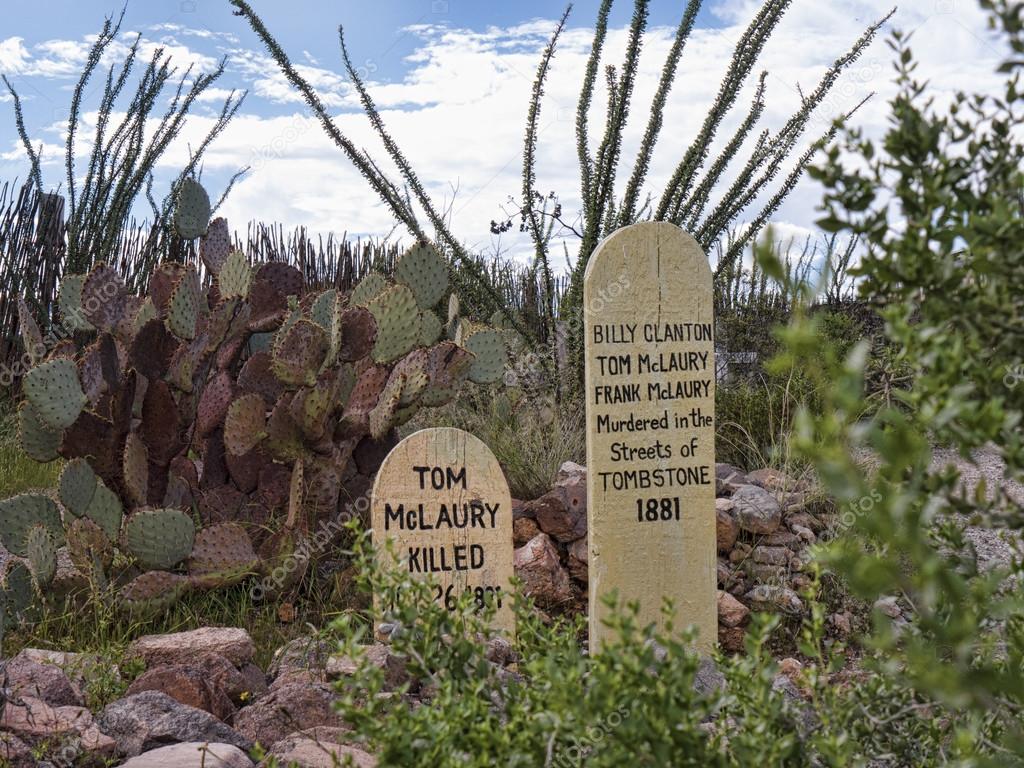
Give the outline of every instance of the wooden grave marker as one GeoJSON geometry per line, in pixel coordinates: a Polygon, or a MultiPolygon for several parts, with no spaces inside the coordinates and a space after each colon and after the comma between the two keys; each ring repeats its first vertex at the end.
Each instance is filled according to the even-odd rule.
{"type": "Polygon", "coordinates": [[[508,484],[499,465],[489,448],[472,434],[453,428],[423,429],[404,439],[388,454],[378,472],[372,492],[371,513],[374,547],[383,552],[384,542],[391,539],[396,556],[414,577],[433,577],[437,583],[436,600],[450,608],[463,592],[470,591],[480,605],[491,594],[499,603],[493,627],[514,636],[514,615],[512,609],[513,544],[511,499],[508,484]]]}
{"type": "Polygon", "coordinates": [[[676,627],[695,625],[699,630],[698,647],[708,651],[717,640],[717,601],[714,446],[715,380],[712,277],[707,257],[692,236],[669,222],[645,222],[621,228],[602,241],[588,262],[584,285],[585,362],[588,486],[590,648],[593,653],[612,635],[602,622],[609,611],[600,598],[616,589],[620,603],[639,601],[641,624],[664,624],[661,610],[664,597],[674,602],[676,627]]]}

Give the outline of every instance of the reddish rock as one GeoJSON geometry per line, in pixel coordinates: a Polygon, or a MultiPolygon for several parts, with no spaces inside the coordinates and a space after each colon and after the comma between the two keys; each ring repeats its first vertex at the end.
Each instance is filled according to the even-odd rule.
{"type": "Polygon", "coordinates": [[[267,691],[266,677],[259,668],[250,663],[240,670],[224,657],[218,654],[205,654],[190,665],[200,670],[213,688],[222,692],[235,704],[239,705],[267,691]]]}
{"type": "Polygon", "coordinates": [[[328,680],[335,680],[353,675],[364,664],[382,670],[385,674],[385,680],[388,687],[392,689],[397,688],[407,681],[406,660],[391,652],[389,645],[378,642],[361,648],[361,657],[354,659],[347,656],[333,656],[328,659],[326,667],[326,675],[328,680]]]}
{"type": "Polygon", "coordinates": [[[123,764],[121,768],[253,768],[253,763],[243,751],[234,745],[203,742],[190,742],[170,745],[151,750],[130,759],[123,764]]]}
{"type": "Polygon", "coordinates": [[[738,627],[743,625],[746,621],[751,611],[732,595],[727,592],[719,591],[718,596],[718,623],[726,627],[738,627]]]}
{"type": "Polygon", "coordinates": [[[817,538],[812,530],[799,524],[794,524],[790,526],[792,531],[799,541],[807,545],[815,544],[817,538]]]}
{"type": "Polygon", "coordinates": [[[358,746],[344,742],[351,737],[347,731],[341,728],[321,727],[292,733],[272,746],[268,752],[265,760],[259,764],[258,768],[267,768],[272,763],[277,766],[297,766],[297,768],[333,768],[340,765],[348,765],[348,759],[355,768],[376,768],[377,762],[375,757],[358,746]]]}
{"type": "Polygon", "coordinates": [[[787,566],[791,557],[791,550],[785,547],[775,546],[757,546],[752,551],[752,558],[755,563],[779,566],[787,566]]]}
{"type": "Polygon", "coordinates": [[[825,528],[824,523],[811,513],[802,511],[790,513],[785,515],[785,522],[792,532],[794,526],[801,526],[809,529],[817,534],[822,532],[825,528]]]}
{"type": "Polygon", "coordinates": [[[797,594],[790,589],[775,585],[763,584],[755,587],[744,596],[748,605],[755,610],[779,612],[795,615],[801,614],[804,608],[803,603],[797,594]]]}
{"type": "Polygon", "coordinates": [[[786,547],[792,550],[800,549],[802,546],[801,538],[791,531],[780,528],[773,533],[765,537],[759,542],[761,545],[775,547],[786,547]]]}
{"type": "Polygon", "coordinates": [[[193,631],[162,635],[150,635],[139,638],[129,645],[126,656],[141,658],[147,665],[188,663],[201,655],[212,653],[221,655],[237,667],[252,661],[255,653],[255,647],[251,637],[243,628],[201,628],[193,631]]]}
{"type": "Polygon", "coordinates": [[[528,505],[530,503],[517,499],[512,499],[511,503],[512,515],[514,521],[523,517],[532,517],[532,512],[528,505]]]}
{"type": "Polygon", "coordinates": [[[542,532],[522,547],[514,551],[514,572],[523,582],[525,595],[532,597],[543,608],[549,608],[563,606],[572,600],[573,594],[569,576],[560,563],[558,551],[549,537],[542,532]]]}
{"type": "Polygon", "coordinates": [[[777,585],[784,583],[787,576],[787,571],[785,567],[766,564],[757,563],[752,560],[746,560],[743,565],[744,570],[752,580],[758,583],[777,585]]]}
{"type": "Polygon", "coordinates": [[[274,745],[295,731],[321,726],[341,727],[343,723],[333,708],[334,695],[330,686],[323,684],[308,684],[297,682],[274,687],[270,692],[236,714],[234,725],[239,734],[264,746],[274,745]]]}
{"type": "Polygon", "coordinates": [[[21,740],[9,733],[0,733],[0,764],[8,768],[36,768],[37,763],[31,747],[21,740]]]}
{"type": "Polygon", "coordinates": [[[322,638],[311,636],[297,637],[276,651],[268,672],[272,681],[271,688],[294,682],[326,682],[326,665],[334,649],[334,644],[322,638]]]}
{"type": "Polygon", "coordinates": [[[852,633],[852,623],[848,613],[835,613],[830,618],[830,622],[836,631],[841,636],[846,636],[852,633]]]}
{"type": "Polygon", "coordinates": [[[733,492],[740,486],[748,483],[745,473],[737,467],[724,463],[717,463],[715,467],[716,481],[716,493],[720,494],[724,493],[729,494],[733,492]]]}
{"type": "Polygon", "coordinates": [[[588,582],[588,568],[589,550],[587,538],[583,538],[569,544],[568,551],[567,565],[571,576],[579,581],[586,583],[588,582]]]}
{"type": "Polygon", "coordinates": [[[586,510],[585,504],[574,507],[566,503],[566,494],[556,489],[530,503],[533,515],[541,531],[563,543],[567,543],[585,536],[587,531],[586,510]]]}
{"type": "Polygon", "coordinates": [[[235,713],[235,707],[225,692],[213,684],[213,679],[210,674],[192,666],[177,664],[165,664],[151,667],[134,681],[125,694],[129,696],[147,691],[161,691],[180,703],[208,712],[220,720],[229,722],[235,713]]]}
{"type": "Polygon", "coordinates": [[[731,499],[719,498],[715,500],[716,516],[716,525],[717,547],[719,552],[728,552],[733,548],[740,532],[738,521],[733,513],[734,503],[731,499]]]}
{"type": "Polygon", "coordinates": [[[541,532],[535,520],[531,517],[513,518],[513,542],[516,547],[521,546],[541,532]]]}
{"type": "Polygon", "coordinates": [[[747,473],[748,482],[766,489],[773,492],[783,492],[792,491],[800,487],[800,484],[786,474],[776,469],[770,468],[764,468],[747,473]]]}
{"type": "Polygon", "coordinates": [[[53,663],[38,661],[22,652],[10,660],[5,667],[6,685],[10,690],[10,697],[15,698],[26,696],[41,700],[54,707],[69,706],[83,706],[85,702],[81,689],[77,683],[72,682],[62,668],[53,663]]]}
{"type": "Polygon", "coordinates": [[[783,658],[779,664],[779,673],[790,679],[791,681],[796,682],[803,669],[802,663],[793,658],[783,658]]]}
{"type": "Polygon", "coordinates": [[[730,498],[734,503],[734,511],[741,529],[757,534],[771,534],[778,528],[781,522],[781,507],[773,495],[764,489],[754,485],[744,485],[737,489],[730,498]]]}
{"type": "Polygon", "coordinates": [[[0,730],[9,732],[22,741],[29,744],[46,743],[50,745],[72,739],[78,743],[79,754],[100,758],[111,758],[115,755],[117,744],[115,740],[101,732],[97,726],[90,711],[82,707],[70,706],[52,707],[42,700],[24,696],[18,705],[8,701],[0,716],[0,730]]]}

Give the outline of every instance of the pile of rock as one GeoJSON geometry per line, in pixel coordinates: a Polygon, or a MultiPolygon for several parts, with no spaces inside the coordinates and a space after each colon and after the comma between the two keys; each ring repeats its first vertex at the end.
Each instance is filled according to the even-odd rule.
{"type": "MultiPolygon", "coordinates": [[[[745,628],[752,610],[771,611],[793,616],[803,615],[805,606],[798,593],[810,583],[806,574],[807,550],[825,530],[830,521],[810,510],[808,485],[770,467],[747,473],[728,464],[716,464],[716,528],[718,537],[719,641],[726,650],[742,650],[745,628]]],[[[587,530],[586,468],[570,461],[561,467],[554,488],[536,500],[513,504],[516,574],[524,581],[525,590],[545,610],[573,612],[586,610],[588,549],[587,530]]]]}
{"type": "Polygon", "coordinates": [[[279,765],[319,768],[343,763],[349,754],[360,768],[376,766],[375,758],[347,739],[348,732],[332,708],[336,694],[331,684],[346,668],[330,658],[327,644],[310,639],[295,641],[280,652],[268,675],[252,663],[256,647],[243,629],[207,628],[189,632],[138,638],[125,655],[141,660],[146,668],[121,697],[94,715],[85,705],[84,692],[91,662],[85,655],[26,649],[6,663],[6,703],[0,717],[0,764],[12,766],[111,764],[116,760],[131,768],[254,768],[248,755],[257,742],[268,750],[267,766],[272,756],[279,765]],[[48,762],[37,762],[42,753],[48,762]]]}

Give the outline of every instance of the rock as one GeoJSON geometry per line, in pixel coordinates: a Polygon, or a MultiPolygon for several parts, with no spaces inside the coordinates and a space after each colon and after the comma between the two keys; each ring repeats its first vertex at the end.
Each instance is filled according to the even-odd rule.
{"type": "Polygon", "coordinates": [[[802,511],[786,514],[785,519],[787,525],[792,532],[794,526],[801,526],[809,529],[818,534],[822,532],[825,528],[824,523],[815,516],[807,512],[802,511]]]}
{"type": "Polygon", "coordinates": [[[560,606],[572,601],[573,595],[568,573],[561,565],[558,552],[550,538],[542,532],[514,552],[514,572],[523,582],[524,594],[533,598],[541,607],[548,608],[560,606]]]}
{"type": "Polygon", "coordinates": [[[240,670],[223,656],[211,653],[199,657],[191,666],[202,671],[211,685],[225,695],[236,705],[240,705],[267,691],[266,676],[256,665],[249,663],[240,670]]]}
{"type": "Polygon", "coordinates": [[[530,517],[513,518],[513,542],[516,547],[521,546],[540,533],[540,529],[537,524],[536,520],[530,517]]]}
{"type": "Polygon", "coordinates": [[[792,551],[785,547],[761,546],[757,546],[752,551],[752,559],[756,563],[779,566],[788,566],[792,551]]]}
{"type": "Polygon", "coordinates": [[[718,557],[716,565],[716,578],[719,588],[724,588],[730,583],[732,574],[729,564],[720,557],[718,557]]]}
{"type": "Polygon", "coordinates": [[[70,706],[84,706],[84,697],[80,686],[72,682],[60,666],[53,663],[34,660],[31,655],[23,651],[7,662],[5,669],[7,687],[12,698],[26,696],[41,700],[53,707],[70,706]]]}
{"type": "Polygon", "coordinates": [[[235,745],[203,742],[190,742],[170,745],[152,750],[132,758],[122,764],[122,768],[252,768],[253,764],[246,754],[235,745]]]}
{"type": "Polygon", "coordinates": [[[485,657],[492,663],[503,667],[516,662],[518,657],[514,647],[507,639],[499,636],[495,636],[488,639],[486,647],[485,657]]]}
{"type": "Polygon", "coordinates": [[[810,545],[815,543],[817,539],[816,535],[811,529],[798,524],[791,524],[791,531],[797,536],[799,540],[806,544],[810,545]]]}
{"type": "Polygon", "coordinates": [[[583,538],[571,543],[568,547],[568,552],[567,565],[570,575],[575,579],[584,583],[588,583],[588,566],[589,550],[587,538],[583,538]]]}
{"type": "Polygon", "coordinates": [[[745,472],[731,465],[724,463],[717,463],[715,467],[716,479],[716,494],[731,494],[740,486],[748,483],[745,472]]]}
{"type": "Polygon", "coordinates": [[[517,499],[512,499],[511,505],[513,520],[514,521],[524,517],[531,517],[532,512],[528,505],[528,502],[517,499]]]}
{"type": "Polygon", "coordinates": [[[273,745],[293,732],[319,726],[341,727],[343,723],[332,707],[334,696],[330,685],[315,683],[290,682],[274,687],[265,695],[249,706],[242,709],[236,714],[234,725],[240,734],[247,739],[265,746],[273,745]]]}
{"type": "Polygon", "coordinates": [[[295,768],[333,768],[339,765],[345,765],[347,759],[351,758],[352,764],[358,768],[375,768],[377,764],[376,758],[359,747],[343,743],[349,733],[341,728],[320,727],[292,733],[272,746],[269,751],[265,760],[259,764],[259,768],[267,768],[273,760],[277,766],[295,766],[295,768]]]}
{"type": "Polygon", "coordinates": [[[719,624],[729,627],[735,627],[742,626],[746,621],[751,611],[742,603],[733,596],[727,592],[718,591],[718,620],[719,624]]]}
{"type": "Polygon", "coordinates": [[[811,578],[804,574],[800,573],[796,573],[791,577],[790,582],[791,587],[796,591],[799,592],[808,588],[813,584],[811,578]]]}
{"type": "Polygon", "coordinates": [[[784,547],[794,550],[800,549],[802,545],[800,538],[794,533],[783,528],[780,528],[773,533],[763,538],[760,542],[761,546],[784,547]]]}
{"type": "Polygon", "coordinates": [[[802,512],[806,510],[807,504],[807,495],[801,492],[793,492],[787,493],[775,492],[780,494],[780,504],[784,512],[789,514],[802,512]]]}
{"type": "Polygon", "coordinates": [[[0,764],[8,768],[36,768],[37,762],[30,747],[23,741],[9,733],[0,733],[0,764]]]}
{"type": "Polygon", "coordinates": [[[778,502],[769,492],[755,485],[743,485],[733,493],[732,499],[736,516],[741,529],[758,534],[771,534],[778,528],[781,522],[781,508],[778,502]]]}
{"type": "Polygon", "coordinates": [[[873,608],[879,611],[883,614],[893,619],[902,617],[902,611],[899,605],[897,596],[883,596],[874,602],[873,608]]]}
{"type": "Polygon", "coordinates": [[[26,648],[20,651],[16,658],[20,658],[26,661],[55,666],[61,669],[76,688],[84,693],[89,677],[102,668],[103,673],[120,681],[119,671],[116,666],[109,665],[94,654],[65,652],[44,649],[26,648]]]}
{"type": "Polygon", "coordinates": [[[806,703],[800,691],[789,677],[780,673],[773,678],[772,687],[773,691],[781,693],[795,717],[795,724],[797,733],[800,739],[806,739],[808,735],[817,724],[817,718],[812,709],[806,703]]]}
{"type": "Polygon", "coordinates": [[[718,631],[718,638],[720,647],[726,651],[735,653],[744,651],[745,627],[731,627],[719,626],[718,631]]]}
{"type": "Polygon", "coordinates": [[[787,475],[779,470],[771,468],[764,468],[747,473],[748,482],[773,492],[784,492],[791,491],[798,488],[799,484],[787,475]]]}
{"type": "Polygon", "coordinates": [[[140,675],[127,690],[126,695],[130,696],[147,691],[161,691],[180,703],[208,712],[218,719],[226,722],[230,721],[235,712],[235,706],[225,692],[213,684],[213,676],[195,667],[181,664],[162,664],[150,668],[140,675]]]}
{"type": "Polygon", "coordinates": [[[355,659],[345,656],[333,656],[328,659],[326,666],[326,675],[328,680],[332,681],[355,674],[361,663],[380,669],[385,673],[385,680],[388,687],[392,689],[399,687],[408,679],[406,671],[406,660],[391,651],[389,645],[378,642],[361,648],[361,658],[355,659]]]}
{"type": "Polygon", "coordinates": [[[530,503],[536,523],[541,531],[563,543],[567,543],[579,539],[587,534],[586,508],[585,503],[581,506],[572,507],[567,504],[563,494],[553,490],[530,503]]]}
{"type": "Polygon", "coordinates": [[[734,565],[739,565],[749,558],[752,549],[749,545],[738,543],[729,554],[729,562],[734,565]]]}
{"type": "Polygon", "coordinates": [[[787,571],[784,566],[777,566],[768,564],[756,563],[752,559],[744,562],[743,567],[748,576],[754,581],[761,584],[772,584],[781,585],[786,581],[787,571]]]}
{"type": "Polygon", "coordinates": [[[326,682],[326,665],[334,649],[334,644],[322,638],[314,636],[302,636],[294,639],[276,651],[268,671],[273,685],[301,681],[326,682]]]}
{"type": "Polygon", "coordinates": [[[719,691],[724,691],[726,687],[726,680],[724,674],[720,671],[713,658],[702,656],[694,678],[693,687],[694,691],[702,696],[708,696],[719,691]]]}
{"type": "Polygon", "coordinates": [[[847,636],[852,633],[852,624],[848,615],[844,613],[834,613],[830,618],[830,622],[840,636],[847,636]]]}
{"type": "Polygon", "coordinates": [[[161,691],[147,691],[117,700],[106,707],[97,720],[99,727],[117,741],[118,753],[129,758],[171,743],[206,742],[231,744],[247,752],[253,747],[252,741],[223,723],[206,711],[182,704],[161,691]]]}
{"type": "Polygon", "coordinates": [[[571,461],[566,461],[560,466],[555,479],[556,484],[568,479],[576,477],[582,477],[585,481],[587,474],[587,467],[571,461]]]}
{"type": "Polygon", "coordinates": [[[752,609],[762,611],[780,611],[787,614],[798,615],[803,612],[803,603],[797,594],[790,589],[776,585],[762,584],[755,587],[743,596],[752,609]]]}
{"type": "Polygon", "coordinates": [[[162,635],[150,635],[139,638],[130,645],[126,653],[127,657],[140,657],[148,665],[186,663],[200,655],[214,653],[226,657],[236,668],[252,661],[255,653],[255,647],[252,639],[244,629],[236,628],[216,628],[208,627],[186,632],[162,635]]]}
{"type": "Polygon", "coordinates": [[[791,657],[783,658],[779,663],[779,673],[785,676],[795,683],[803,669],[802,663],[791,657]]]}
{"type": "Polygon", "coordinates": [[[717,548],[721,552],[728,552],[734,546],[740,531],[739,524],[733,512],[735,504],[731,499],[719,498],[715,500],[717,548]]]}
{"type": "Polygon", "coordinates": [[[73,740],[77,745],[76,754],[108,759],[115,755],[116,741],[101,731],[88,709],[75,706],[52,707],[44,701],[23,695],[20,705],[12,702],[7,702],[0,717],[0,730],[7,731],[28,744],[45,743],[52,749],[55,742],[73,740]]]}

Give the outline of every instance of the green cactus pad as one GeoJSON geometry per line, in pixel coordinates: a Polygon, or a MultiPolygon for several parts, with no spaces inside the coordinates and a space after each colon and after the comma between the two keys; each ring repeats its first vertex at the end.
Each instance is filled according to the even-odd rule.
{"type": "Polygon", "coordinates": [[[62,325],[73,331],[88,331],[95,329],[85,316],[82,307],[82,295],[84,283],[86,279],[86,275],[65,275],[61,282],[58,297],[58,304],[62,325]]]}
{"type": "Polygon", "coordinates": [[[236,398],[228,407],[224,427],[224,443],[228,453],[234,456],[242,456],[256,447],[267,435],[266,404],[263,398],[258,394],[252,393],[236,398]]]}
{"type": "Polygon", "coordinates": [[[429,384],[419,396],[420,405],[427,407],[437,407],[450,402],[454,397],[458,388],[466,378],[474,358],[468,351],[452,342],[446,341],[435,346],[427,351],[428,358],[426,368],[429,384]]]}
{"type": "Polygon", "coordinates": [[[277,339],[271,352],[272,358],[272,369],[279,380],[287,386],[293,387],[314,385],[318,374],[329,350],[329,341],[327,333],[321,326],[304,319],[299,319],[282,335],[277,339]]]}
{"type": "Polygon", "coordinates": [[[368,308],[373,315],[377,326],[376,340],[371,354],[375,362],[386,363],[393,361],[404,355],[417,345],[420,333],[419,320],[419,312],[413,292],[405,285],[396,285],[388,289],[370,302],[368,308]]]}
{"type": "Polygon", "coordinates": [[[98,482],[95,472],[85,459],[75,458],[68,462],[62,470],[58,480],[58,498],[68,512],[77,518],[84,516],[93,498],[98,482]]]}
{"type": "Polygon", "coordinates": [[[123,587],[119,593],[119,604],[123,611],[135,615],[143,615],[165,611],[178,602],[192,587],[190,580],[183,575],[155,570],[140,575],[123,587]]]}
{"type": "Polygon", "coordinates": [[[430,346],[436,342],[441,335],[443,328],[441,321],[433,311],[427,310],[420,313],[419,326],[419,333],[418,344],[425,347],[430,346]]]}
{"type": "Polygon", "coordinates": [[[301,457],[305,451],[301,430],[292,417],[290,411],[290,406],[293,395],[285,392],[281,397],[273,409],[267,422],[267,436],[266,449],[276,458],[283,461],[289,461],[301,457]]]}
{"type": "Polygon", "coordinates": [[[144,509],[136,512],[127,519],[121,539],[122,546],[129,553],[145,568],[156,570],[164,570],[173,567],[188,557],[192,549],[195,536],[195,527],[191,518],[181,511],[174,509],[144,509]]]}
{"type": "Polygon", "coordinates": [[[181,277],[171,293],[167,307],[167,324],[172,333],[180,339],[190,340],[194,339],[196,335],[202,297],[196,272],[190,268],[181,277]]]}
{"type": "Polygon", "coordinates": [[[337,303],[338,293],[335,289],[328,289],[317,295],[310,306],[309,316],[311,320],[325,330],[326,332],[331,333],[334,324],[336,301],[337,303]]]}
{"type": "Polygon", "coordinates": [[[54,501],[47,496],[33,493],[25,493],[0,501],[0,541],[10,553],[20,557],[27,556],[26,539],[29,530],[32,526],[41,525],[48,531],[56,542],[63,543],[64,535],[60,513],[54,501]]]}
{"type": "Polygon", "coordinates": [[[235,584],[257,571],[259,564],[259,559],[254,550],[251,538],[244,528],[236,523],[224,523],[205,528],[197,533],[188,565],[189,574],[194,584],[202,588],[221,588],[235,584]]]}
{"type": "Polygon", "coordinates": [[[370,272],[354,287],[349,297],[349,306],[355,307],[368,305],[370,301],[380,295],[387,287],[387,281],[382,275],[376,272],[370,272]]]}
{"type": "Polygon", "coordinates": [[[18,331],[21,338],[23,347],[30,362],[35,365],[42,361],[46,354],[46,348],[41,331],[24,299],[19,297],[17,302],[18,312],[18,331]]]}
{"type": "Polygon", "coordinates": [[[93,576],[97,570],[101,572],[110,567],[114,556],[114,549],[110,540],[99,526],[90,519],[84,517],[74,520],[68,528],[66,538],[69,558],[77,570],[84,575],[93,576]]]}
{"type": "Polygon", "coordinates": [[[113,332],[125,314],[127,291],[119,274],[112,268],[104,264],[97,264],[84,279],[81,295],[81,306],[85,319],[99,330],[113,332]]]}
{"type": "Polygon", "coordinates": [[[328,424],[328,418],[337,403],[337,399],[334,382],[318,382],[315,387],[301,389],[296,392],[289,406],[291,416],[308,440],[319,441],[324,437],[328,424]]]}
{"type": "Polygon", "coordinates": [[[7,567],[2,589],[0,589],[0,636],[7,629],[15,627],[22,621],[28,619],[33,611],[35,600],[32,575],[24,563],[14,561],[10,561],[7,567]]]}
{"type": "Polygon", "coordinates": [[[30,403],[26,402],[20,406],[18,413],[18,434],[19,444],[26,455],[38,462],[48,462],[58,458],[61,435],[59,431],[49,429],[42,421],[30,403]]]}
{"type": "Polygon", "coordinates": [[[23,383],[25,396],[44,425],[52,430],[65,430],[74,423],[87,401],[80,384],[75,364],[66,358],[49,361],[33,368],[24,376],[23,383]]]}
{"type": "Polygon", "coordinates": [[[189,178],[185,178],[180,185],[176,200],[173,222],[175,230],[181,239],[190,240],[202,236],[207,232],[209,226],[211,211],[210,199],[204,188],[196,180],[189,178]]]}
{"type": "Polygon", "coordinates": [[[143,441],[136,432],[129,432],[125,444],[123,455],[123,466],[124,486],[132,506],[142,506],[146,504],[148,496],[149,474],[148,451],[143,441]]]}
{"type": "Polygon", "coordinates": [[[432,245],[425,242],[419,242],[404,253],[395,266],[395,277],[396,281],[409,287],[413,292],[420,308],[426,310],[432,308],[443,298],[449,287],[448,265],[432,245]]]}
{"type": "Polygon", "coordinates": [[[27,560],[37,588],[41,590],[51,582],[56,574],[57,562],[57,547],[53,537],[45,526],[41,524],[35,524],[28,529],[25,539],[26,560],[27,560]]]}
{"type": "Polygon", "coordinates": [[[392,376],[380,397],[377,404],[369,413],[369,431],[374,440],[379,440],[387,434],[394,425],[395,414],[398,409],[406,379],[403,373],[396,376],[392,376]]]}
{"type": "Polygon", "coordinates": [[[101,481],[97,485],[92,499],[85,513],[86,517],[94,522],[102,530],[109,540],[113,542],[117,541],[123,518],[123,506],[118,496],[101,481]]]}
{"type": "Polygon", "coordinates": [[[469,330],[465,335],[463,341],[463,346],[475,356],[468,375],[470,380],[479,384],[486,384],[498,381],[502,378],[506,363],[505,348],[502,336],[499,331],[489,328],[469,330]]]}
{"type": "Polygon", "coordinates": [[[219,217],[210,222],[207,230],[200,243],[200,257],[207,269],[215,275],[219,275],[231,251],[231,235],[226,218],[219,217]]]}
{"type": "Polygon", "coordinates": [[[218,275],[217,279],[221,297],[226,298],[238,297],[243,298],[248,296],[252,278],[252,271],[244,254],[237,250],[230,253],[218,275]]]}

